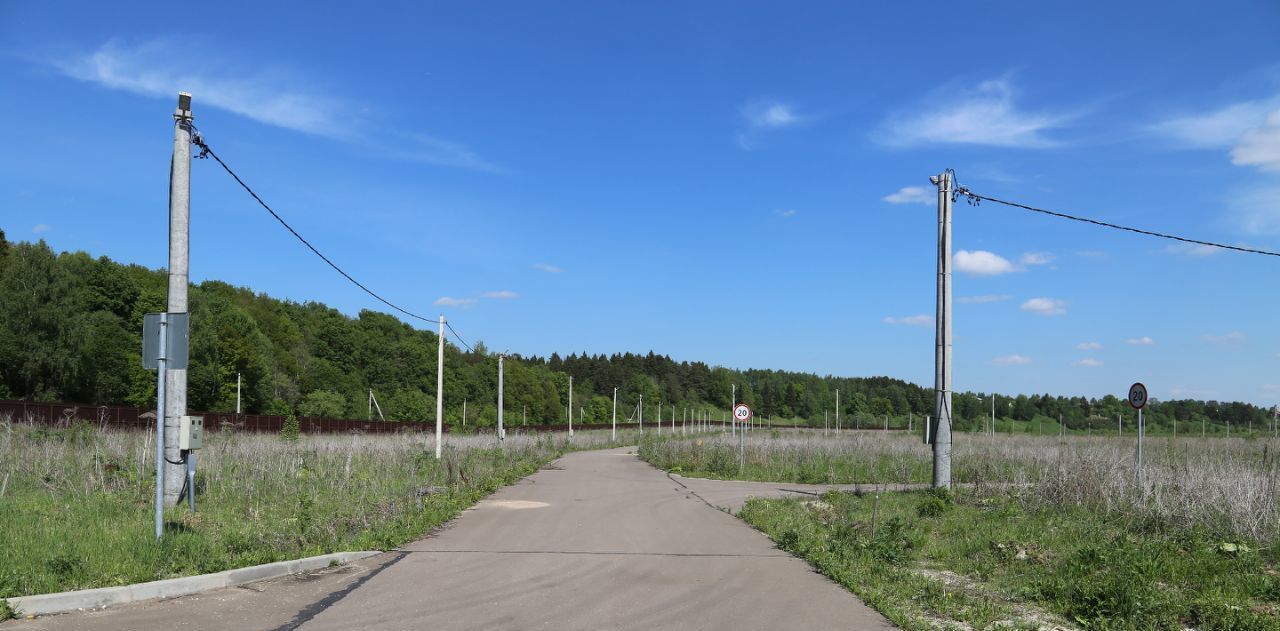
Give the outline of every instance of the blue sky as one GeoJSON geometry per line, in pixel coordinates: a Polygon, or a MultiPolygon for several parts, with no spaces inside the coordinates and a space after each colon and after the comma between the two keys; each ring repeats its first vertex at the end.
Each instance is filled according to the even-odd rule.
{"type": "MultiPolygon", "coordinates": [[[[0,224],[12,240],[44,238],[53,246],[156,267],[166,264],[167,179],[176,91],[192,91],[197,124],[213,148],[299,230],[356,277],[413,312],[447,315],[464,337],[521,353],[649,351],[716,364],[932,381],[935,209],[928,177],[950,167],[975,192],[1051,209],[1232,244],[1280,250],[1280,3],[979,3],[930,7],[914,3],[416,3],[311,7],[228,2],[176,11],[164,3],[2,3],[0,10],[0,224]]],[[[990,204],[955,209],[955,387],[964,390],[1123,396],[1130,382],[1143,380],[1156,398],[1195,397],[1273,404],[1280,399],[1279,259],[1197,248],[1086,226],[990,204]]],[[[323,301],[349,313],[380,307],[300,246],[210,161],[196,161],[192,179],[192,278],[222,280],[290,299],[323,301]]]]}

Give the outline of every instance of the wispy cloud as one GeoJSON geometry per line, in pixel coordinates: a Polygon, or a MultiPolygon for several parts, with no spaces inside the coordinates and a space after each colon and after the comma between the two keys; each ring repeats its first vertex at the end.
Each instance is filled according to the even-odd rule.
{"type": "Polygon", "coordinates": [[[1023,303],[1019,309],[1044,316],[1062,315],[1066,313],[1067,302],[1058,299],[1048,298],[1032,298],[1023,303]]]}
{"type": "Polygon", "coordinates": [[[391,157],[444,166],[490,171],[501,170],[461,144],[419,133],[404,134],[401,130],[380,129],[366,120],[364,105],[316,89],[316,80],[297,68],[242,57],[237,61],[227,54],[213,54],[200,42],[154,39],[135,45],[112,39],[93,51],[53,61],[52,66],[66,76],[114,90],[158,98],[175,99],[178,91],[192,92],[195,112],[207,107],[227,111],[267,125],[364,145],[391,157]]]}
{"type": "Polygon", "coordinates": [[[1054,260],[1054,256],[1050,253],[1044,252],[1034,252],[1030,253],[1024,253],[1019,260],[1022,265],[1044,265],[1048,264],[1054,260]]]}
{"type": "Polygon", "coordinates": [[[1228,148],[1232,163],[1241,166],[1252,166],[1264,171],[1280,171],[1280,95],[1271,98],[1247,101],[1231,104],[1211,112],[1170,118],[1151,126],[1153,132],[1175,139],[1190,147],[1214,149],[1228,148]]]}
{"type": "Polygon", "coordinates": [[[1102,365],[1102,362],[1096,359],[1087,358],[1072,362],[1072,366],[1085,367],[1098,367],[1102,365]]]}
{"type": "Polygon", "coordinates": [[[998,302],[1008,300],[1013,296],[1005,295],[1001,295],[991,294],[989,295],[963,296],[956,298],[956,302],[963,304],[980,304],[998,302]]]}
{"type": "Polygon", "coordinates": [[[443,296],[434,301],[434,306],[457,307],[467,307],[472,306],[475,302],[475,300],[470,298],[455,298],[447,296],[443,296]]]}
{"type": "Polygon", "coordinates": [[[990,363],[999,366],[1003,366],[1026,365],[1032,363],[1032,359],[1028,357],[1017,354],[1012,354],[1010,355],[996,357],[990,360],[990,363]]]}
{"type": "Polygon", "coordinates": [[[508,300],[518,298],[518,294],[516,292],[507,290],[502,290],[498,291],[487,291],[480,294],[481,297],[489,299],[508,300]]]}
{"type": "Polygon", "coordinates": [[[1097,342],[1092,341],[1090,342],[1084,342],[1076,345],[1074,349],[1081,350],[1098,350],[1103,348],[1103,345],[1097,342]]]}
{"type": "Polygon", "coordinates": [[[38,234],[45,233],[51,230],[53,228],[48,224],[41,223],[35,225],[32,229],[32,233],[38,234]]]}
{"type": "Polygon", "coordinates": [[[787,218],[793,217],[797,214],[797,210],[793,209],[775,209],[774,213],[780,217],[787,218]]]}
{"type": "Polygon", "coordinates": [[[1006,259],[991,252],[979,250],[975,251],[960,250],[953,255],[954,266],[956,271],[977,276],[989,276],[1000,275],[1017,271],[1014,265],[1006,259]]]}
{"type": "Polygon", "coordinates": [[[895,204],[912,204],[916,203],[925,204],[930,204],[936,202],[936,194],[929,192],[926,188],[917,186],[902,187],[896,192],[885,196],[881,200],[895,204]]]}
{"type": "Polygon", "coordinates": [[[1201,336],[1202,340],[1208,343],[1222,345],[1229,345],[1242,343],[1247,340],[1246,335],[1239,331],[1232,331],[1221,335],[1211,334],[1206,334],[1201,336]]]}
{"type": "Polygon", "coordinates": [[[886,317],[881,321],[887,324],[899,324],[915,326],[931,326],[935,322],[932,316],[922,314],[903,317],[886,317]]]}
{"type": "Polygon", "coordinates": [[[1273,235],[1280,234],[1280,186],[1258,186],[1235,196],[1228,201],[1235,220],[1241,230],[1253,235],[1273,235]]]}
{"type": "Polygon", "coordinates": [[[1126,344],[1138,346],[1147,346],[1154,345],[1155,341],[1149,336],[1143,336],[1136,338],[1131,338],[1126,340],[1126,344]]]}
{"type": "Polygon", "coordinates": [[[785,103],[773,101],[756,101],[740,107],[740,113],[751,128],[760,129],[775,129],[789,127],[802,121],[794,112],[791,106],[785,103]]]}
{"type": "Polygon", "coordinates": [[[746,128],[737,135],[737,141],[740,148],[748,151],[755,148],[757,138],[767,133],[792,127],[804,122],[805,118],[797,114],[792,105],[777,100],[758,100],[747,103],[739,108],[739,112],[743,119],[746,128]]]}
{"type": "Polygon", "coordinates": [[[1211,256],[1222,252],[1221,248],[1199,244],[1183,243],[1178,243],[1166,246],[1166,252],[1176,255],[1197,258],[1211,256]]]}
{"type": "Polygon", "coordinates": [[[241,68],[227,68],[224,62],[215,66],[211,59],[226,59],[219,55],[202,55],[187,46],[168,40],[153,40],[133,47],[112,39],[93,52],[55,62],[55,67],[64,74],[75,79],[145,96],[175,98],[178,91],[193,92],[196,107],[208,106],[229,111],[262,123],[312,134],[333,137],[350,137],[352,108],[342,101],[308,88],[296,72],[267,69],[258,64],[241,68]]]}
{"type": "Polygon", "coordinates": [[[1106,252],[1094,250],[1084,250],[1075,252],[1076,255],[1081,257],[1098,259],[1105,258],[1109,256],[1106,252]]]}
{"type": "Polygon", "coordinates": [[[548,273],[560,273],[564,271],[562,268],[554,265],[543,263],[537,263],[532,266],[534,269],[548,273]]]}
{"type": "Polygon", "coordinates": [[[1045,148],[1062,144],[1046,136],[1046,132],[1063,126],[1078,115],[1055,113],[1031,113],[1020,110],[1015,103],[1016,90],[1009,79],[997,79],[983,82],[963,95],[950,86],[943,107],[921,109],[893,116],[881,126],[878,137],[882,143],[894,146],[911,146],[936,143],[949,143],[1031,148],[1045,148]]]}

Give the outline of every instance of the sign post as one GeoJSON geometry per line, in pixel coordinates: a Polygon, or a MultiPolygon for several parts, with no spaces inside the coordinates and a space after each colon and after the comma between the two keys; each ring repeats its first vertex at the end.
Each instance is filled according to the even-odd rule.
{"type": "MultiPolygon", "coordinates": [[[[734,407],[733,413],[735,423],[743,427],[751,420],[753,415],[751,409],[745,404],[739,404],[734,407]]],[[[745,461],[745,431],[739,431],[738,434],[740,441],[740,471],[744,467],[745,461]]]]}
{"type": "Polygon", "coordinates": [[[1139,382],[1134,384],[1129,388],[1128,398],[1129,404],[1137,410],[1138,419],[1137,423],[1137,455],[1136,478],[1139,491],[1143,492],[1143,440],[1145,436],[1145,424],[1143,416],[1143,409],[1148,401],[1148,393],[1145,385],[1139,382]]]}

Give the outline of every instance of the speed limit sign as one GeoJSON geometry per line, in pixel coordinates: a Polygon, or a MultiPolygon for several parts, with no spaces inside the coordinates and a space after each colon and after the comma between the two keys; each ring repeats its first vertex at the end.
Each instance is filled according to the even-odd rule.
{"type": "Polygon", "coordinates": [[[1148,394],[1145,385],[1139,382],[1132,385],[1129,390],[1128,396],[1128,400],[1131,406],[1136,409],[1141,409],[1147,404],[1148,398],[1148,394]]]}
{"type": "Polygon", "coordinates": [[[745,404],[738,404],[733,411],[734,417],[737,421],[744,422],[750,420],[752,417],[752,410],[745,404]]]}

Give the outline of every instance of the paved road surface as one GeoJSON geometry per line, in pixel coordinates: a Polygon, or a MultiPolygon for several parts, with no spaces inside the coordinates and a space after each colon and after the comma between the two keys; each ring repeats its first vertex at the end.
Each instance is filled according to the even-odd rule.
{"type": "Polygon", "coordinates": [[[8,623],[3,628],[24,631],[66,629],[722,629],[893,629],[889,623],[839,586],[812,571],[806,563],[776,549],[768,538],[703,501],[709,495],[739,505],[745,494],[781,494],[780,489],[815,490],[814,486],[723,483],[670,477],[636,458],[633,447],[616,450],[575,453],[481,502],[443,530],[396,551],[323,572],[161,602],[8,623]]]}

